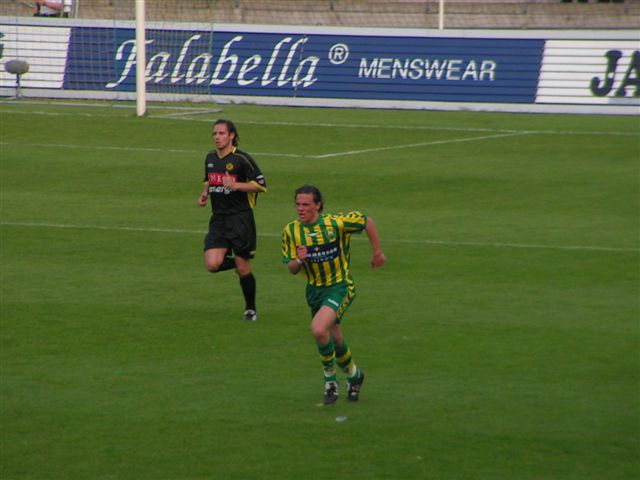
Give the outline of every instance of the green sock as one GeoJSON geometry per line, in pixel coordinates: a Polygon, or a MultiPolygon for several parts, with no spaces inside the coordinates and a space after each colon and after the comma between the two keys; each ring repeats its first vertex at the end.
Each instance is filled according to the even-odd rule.
{"type": "Polygon", "coordinates": [[[335,354],[334,341],[331,336],[329,342],[323,345],[318,345],[318,351],[320,355],[324,373],[325,382],[330,381],[337,381],[335,365],[335,354]]]}
{"type": "Polygon", "coordinates": [[[337,362],[341,369],[347,376],[349,380],[352,380],[359,377],[360,372],[354,361],[353,361],[351,352],[345,341],[343,344],[336,347],[335,352],[337,362]]]}

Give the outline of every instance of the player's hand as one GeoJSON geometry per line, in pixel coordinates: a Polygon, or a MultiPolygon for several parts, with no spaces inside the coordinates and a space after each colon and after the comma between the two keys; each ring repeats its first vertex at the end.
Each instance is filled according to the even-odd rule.
{"type": "Polygon", "coordinates": [[[206,206],[207,201],[208,197],[208,193],[204,193],[204,192],[199,196],[198,201],[198,205],[202,207],[206,206]]]}
{"type": "Polygon", "coordinates": [[[373,269],[380,267],[382,267],[386,262],[386,256],[381,252],[374,252],[371,262],[371,265],[373,269]]]}
{"type": "Polygon", "coordinates": [[[230,190],[235,190],[235,179],[234,177],[230,175],[228,171],[226,171],[224,176],[222,177],[223,185],[226,188],[230,190]]]}
{"type": "Polygon", "coordinates": [[[304,262],[307,260],[308,256],[308,251],[306,247],[304,246],[298,246],[296,250],[297,258],[301,260],[300,261],[304,262]]]}

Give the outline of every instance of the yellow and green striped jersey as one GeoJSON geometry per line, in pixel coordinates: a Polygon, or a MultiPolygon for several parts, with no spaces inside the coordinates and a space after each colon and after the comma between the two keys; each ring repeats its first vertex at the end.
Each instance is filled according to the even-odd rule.
{"type": "Polygon", "coordinates": [[[287,263],[297,258],[297,246],[306,246],[308,250],[308,257],[301,271],[310,285],[320,287],[333,285],[351,280],[349,271],[350,257],[350,244],[351,234],[360,232],[366,228],[367,217],[360,212],[354,211],[344,215],[321,214],[317,222],[312,225],[307,225],[298,220],[293,221],[285,226],[282,233],[282,262],[287,263]]]}

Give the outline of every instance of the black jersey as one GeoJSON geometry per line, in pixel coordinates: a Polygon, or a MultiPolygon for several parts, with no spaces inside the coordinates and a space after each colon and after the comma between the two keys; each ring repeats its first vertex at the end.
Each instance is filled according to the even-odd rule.
{"type": "Polygon", "coordinates": [[[252,193],[229,190],[223,186],[223,176],[227,173],[235,178],[235,182],[253,183],[263,192],[267,191],[266,182],[257,164],[249,154],[234,147],[231,153],[220,159],[216,151],[209,152],[205,160],[205,174],[204,181],[208,182],[212,213],[221,215],[232,214],[251,209],[256,205],[258,192],[252,193]]]}

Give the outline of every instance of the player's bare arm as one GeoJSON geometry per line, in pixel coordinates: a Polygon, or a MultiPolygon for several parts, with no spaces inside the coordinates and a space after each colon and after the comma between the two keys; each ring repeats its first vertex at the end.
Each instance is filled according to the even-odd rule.
{"type": "Polygon", "coordinates": [[[380,243],[379,236],[376,225],[372,217],[367,217],[367,223],[365,229],[369,239],[373,253],[371,264],[372,268],[377,268],[383,266],[386,262],[386,257],[383,252],[380,243]]]}
{"type": "Polygon", "coordinates": [[[253,182],[237,182],[234,177],[227,172],[222,178],[224,188],[235,191],[240,191],[248,193],[256,193],[263,192],[266,190],[253,182]]]}
{"type": "Polygon", "coordinates": [[[202,207],[206,206],[208,197],[209,197],[209,186],[208,182],[205,182],[204,187],[204,188],[198,199],[198,205],[202,207]]]}
{"type": "Polygon", "coordinates": [[[308,252],[306,246],[297,246],[296,253],[297,257],[289,262],[287,266],[290,273],[295,274],[299,273],[305,263],[308,256],[308,252]]]}

